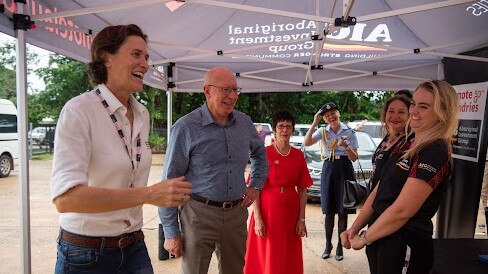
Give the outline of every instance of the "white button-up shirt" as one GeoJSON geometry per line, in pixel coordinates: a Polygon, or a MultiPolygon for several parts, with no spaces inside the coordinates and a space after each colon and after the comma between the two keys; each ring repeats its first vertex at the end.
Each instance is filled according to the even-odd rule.
{"type": "MultiPolygon", "coordinates": [[[[94,91],[89,92],[76,97],[67,102],[61,112],[56,129],[51,187],[51,198],[53,199],[64,193],[73,187],[81,184],[93,187],[106,188],[129,188],[131,183],[131,178],[134,178],[134,187],[146,187],[152,159],[148,136],[149,130],[149,115],[146,108],[131,96],[130,104],[134,113],[134,118],[132,132],[129,120],[125,116],[127,110],[104,84],[97,87],[113,112],[124,134],[126,143],[130,152],[130,157],[107,111],[94,91]],[[138,169],[136,159],[138,134],[141,140],[141,158],[138,169]],[[136,170],[132,169],[131,158],[136,170]]],[[[88,236],[115,236],[141,229],[143,224],[142,205],[126,209],[102,213],[62,213],[60,219],[60,226],[67,231],[88,236]]]]}

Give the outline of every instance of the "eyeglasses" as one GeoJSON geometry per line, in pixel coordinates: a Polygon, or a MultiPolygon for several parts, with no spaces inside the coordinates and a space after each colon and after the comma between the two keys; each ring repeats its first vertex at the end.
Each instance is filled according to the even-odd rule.
{"type": "Polygon", "coordinates": [[[223,93],[228,94],[228,95],[232,93],[236,93],[238,96],[241,93],[242,89],[242,88],[223,87],[221,87],[213,85],[209,85],[207,86],[215,87],[221,90],[223,93]]]}
{"type": "Polygon", "coordinates": [[[290,130],[294,127],[291,125],[279,125],[278,124],[277,129],[282,130],[284,129],[289,130],[290,130]]]}

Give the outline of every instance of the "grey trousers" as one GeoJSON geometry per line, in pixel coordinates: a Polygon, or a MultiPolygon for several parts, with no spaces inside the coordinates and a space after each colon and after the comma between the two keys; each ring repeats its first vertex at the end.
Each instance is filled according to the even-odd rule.
{"type": "Polygon", "coordinates": [[[214,250],[219,261],[219,273],[224,274],[234,274],[243,273],[244,259],[246,248],[248,210],[237,206],[230,209],[225,209],[205,204],[194,200],[191,200],[183,206],[180,214],[182,237],[184,244],[184,252],[181,263],[181,269],[183,274],[203,274],[208,273],[208,269],[214,250]]]}

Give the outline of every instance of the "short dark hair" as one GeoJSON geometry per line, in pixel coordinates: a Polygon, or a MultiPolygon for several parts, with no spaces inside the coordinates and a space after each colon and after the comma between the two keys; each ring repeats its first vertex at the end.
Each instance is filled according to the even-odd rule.
{"type": "Polygon", "coordinates": [[[128,36],[140,36],[147,44],[147,37],[137,25],[131,24],[127,25],[123,25],[109,26],[100,31],[93,40],[90,52],[91,54],[91,59],[87,66],[87,72],[93,86],[100,84],[106,83],[108,75],[107,74],[107,70],[105,66],[104,54],[106,53],[115,54],[128,36]]]}
{"type": "Polygon", "coordinates": [[[280,110],[275,112],[272,118],[272,127],[274,131],[276,131],[276,127],[278,123],[284,121],[288,121],[292,123],[293,129],[294,131],[295,121],[295,120],[293,116],[289,111],[285,110],[280,110]]]}

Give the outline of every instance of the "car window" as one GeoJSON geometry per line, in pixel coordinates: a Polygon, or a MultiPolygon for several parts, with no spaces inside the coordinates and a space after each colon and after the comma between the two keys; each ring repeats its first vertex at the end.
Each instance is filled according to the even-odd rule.
{"type": "Polygon", "coordinates": [[[358,140],[358,142],[359,150],[374,151],[376,150],[376,146],[374,142],[371,138],[371,137],[366,134],[356,132],[356,136],[358,140]]]}
{"type": "Polygon", "coordinates": [[[271,129],[268,125],[264,125],[264,123],[262,126],[263,130],[267,131],[271,131],[271,129]]]}
{"type": "Polygon", "coordinates": [[[295,128],[294,133],[293,131],[293,136],[305,136],[307,131],[309,130],[306,128],[295,128]]]}
{"type": "Polygon", "coordinates": [[[376,138],[383,138],[383,135],[381,131],[381,125],[372,125],[364,124],[363,127],[364,131],[370,135],[371,137],[376,138]]]}

